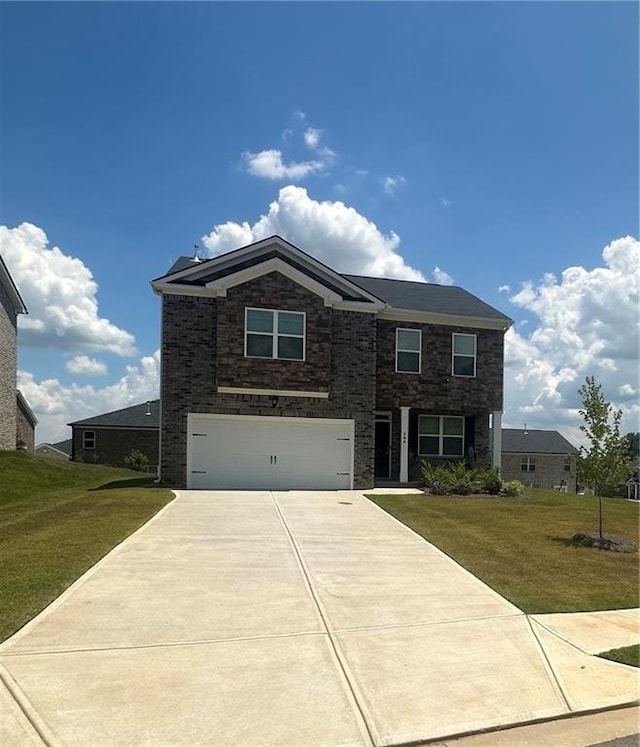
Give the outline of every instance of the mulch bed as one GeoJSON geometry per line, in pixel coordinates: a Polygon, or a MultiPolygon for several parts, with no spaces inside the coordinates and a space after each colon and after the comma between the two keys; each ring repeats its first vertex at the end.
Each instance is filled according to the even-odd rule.
{"type": "Polygon", "coordinates": [[[625,553],[636,552],[638,549],[637,545],[622,537],[614,535],[604,534],[601,538],[598,533],[590,532],[579,532],[573,535],[572,540],[574,544],[591,547],[599,549],[625,553]]]}

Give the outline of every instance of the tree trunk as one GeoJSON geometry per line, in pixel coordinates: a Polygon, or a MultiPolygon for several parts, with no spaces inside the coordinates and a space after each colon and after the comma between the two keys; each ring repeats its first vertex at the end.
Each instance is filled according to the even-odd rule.
{"type": "Polygon", "coordinates": [[[598,515],[599,535],[600,540],[603,538],[602,517],[602,498],[598,490],[598,515]]]}

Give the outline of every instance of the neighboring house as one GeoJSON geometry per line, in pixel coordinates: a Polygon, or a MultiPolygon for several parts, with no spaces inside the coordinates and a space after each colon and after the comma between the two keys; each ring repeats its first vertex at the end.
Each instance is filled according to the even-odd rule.
{"type": "Polygon", "coordinates": [[[501,473],[503,480],[519,480],[527,486],[539,488],[552,489],[566,488],[567,492],[576,493],[576,457],[579,451],[557,431],[550,430],[502,429],[502,460],[501,473]]]}
{"type": "Polygon", "coordinates": [[[36,446],[35,451],[36,456],[59,460],[69,460],[71,456],[72,444],[72,439],[68,439],[63,441],[52,444],[48,443],[42,443],[36,446]]]}
{"type": "MultiPolygon", "coordinates": [[[[500,425],[503,405],[503,337],[512,320],[459,287],[340,274],[276,235],[204,262],[181,257],[167,274],[151,282],[153,290],[162,297],[161,436],[161,476],[164,484],[191,488],[284,489],[369,488],[383,479],[404,483],[417,476],[418,461],[462,459],[489,465],[489,419],[500,425]]],[[[501,462],[498,448],[494,462],[501,462]]]]}
{"type": "Polygon", "coordinates": [[[21,395],[17,395],[17,315],[28,313],[24,303],[1,256],[0,257],[0,450],[16,450],[18,440],[18,414],[21,395]]]}
{"type": "Polygon", "coordinates": [[[158,463],[159,435],[159,401],[156,400],[70,423],[72,430],[72,460],[116,466],[124,466],[124,459],[134,450],[140,451],[148,458],[150,467],[156,467],[158,463]]]}
{"type": "Polygon", "coordinates": [[[37,419],[21,392],[17,389],[16,404],[17,402],[16,419],[16,438],[17,448],[32,455],[34,454],[35,432],[35,428],[37,424],[37,419]]]}

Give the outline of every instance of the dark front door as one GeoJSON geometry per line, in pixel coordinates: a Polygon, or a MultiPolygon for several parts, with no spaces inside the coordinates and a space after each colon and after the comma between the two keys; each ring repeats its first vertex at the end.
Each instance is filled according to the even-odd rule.
{"type": "Polygon", "coordinates": [[[388,479],[390,476],[390,456],[391,434],[391,425],[389,421],[377,421],[375,424],[375,479],[388,479]]]}

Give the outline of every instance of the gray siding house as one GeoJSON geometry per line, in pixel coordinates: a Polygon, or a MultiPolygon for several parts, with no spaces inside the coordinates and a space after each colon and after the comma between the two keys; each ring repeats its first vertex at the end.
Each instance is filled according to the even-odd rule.
{"type": "MultiPolygon", "coordinates": [[[[18,441],[18,413],[20,404],[17,389],[17,315],[28,313],[24,303],[1,256],[0,257],[0,450],[16,450],[18,441]]],[[[25,424],[21,421],[21,427],[25,424]]]]}
{"type": "Polygon", "coordinates": [[[181,257],[167,274],[150,283],[162,302],[160,460],[162,481],[167,485],[194,488],[249,489],[296,489],[367,488],[384,481],[406,483],[416,476],[419,459],[441,460],[464,459],[480,464],[490,465],[489,420],[500,425],[503,403],[503,337],[512,320],[460,287],[340,274],[276,235],[205,262],[181,257]]]}

